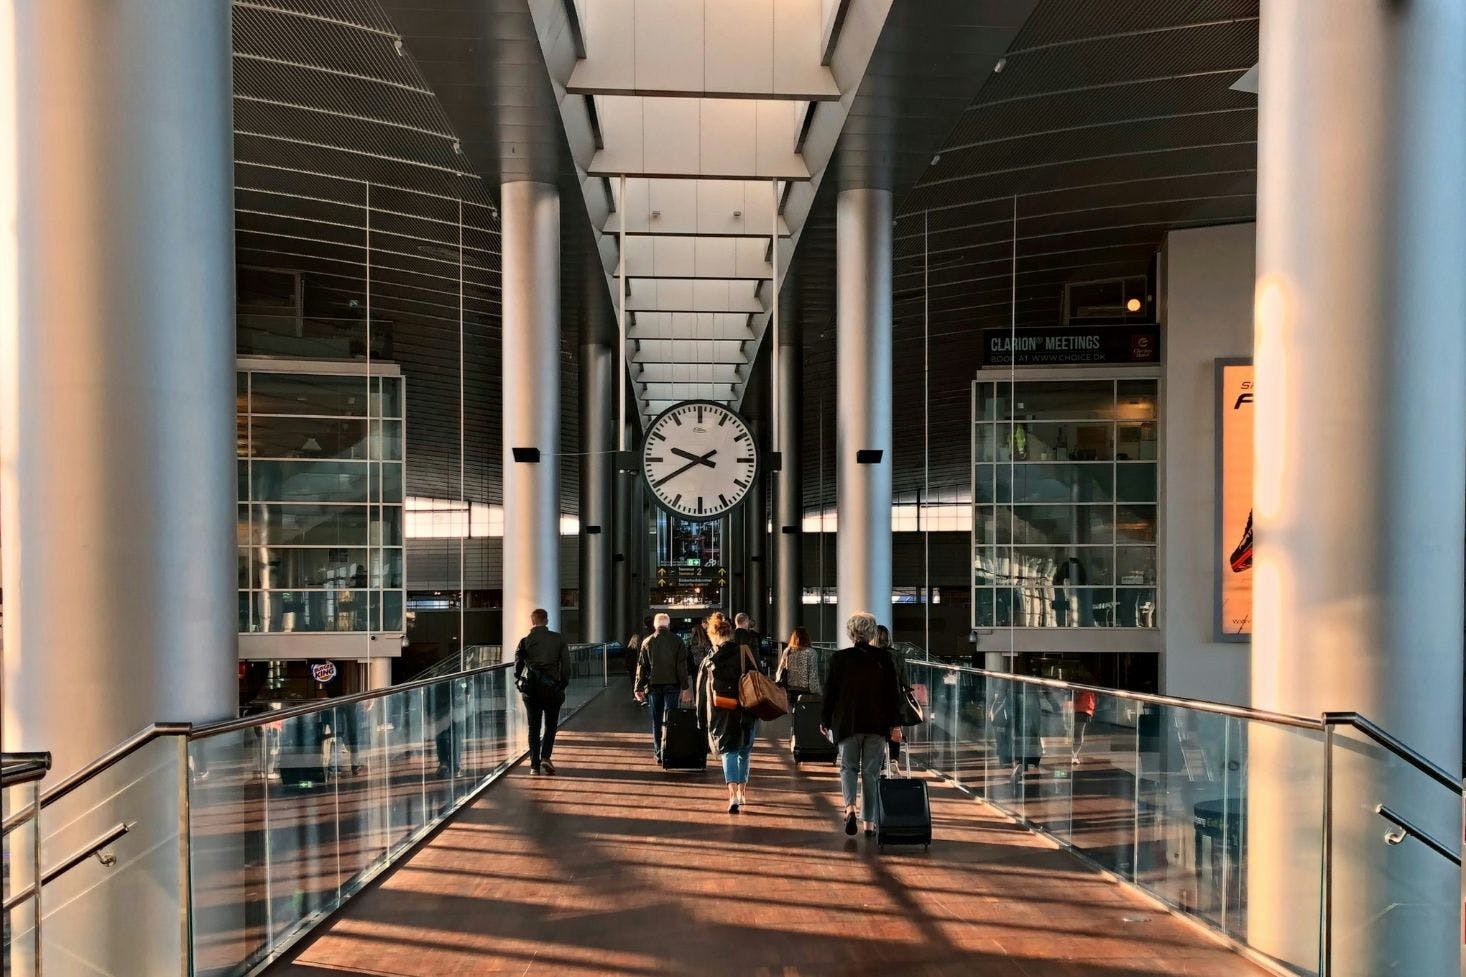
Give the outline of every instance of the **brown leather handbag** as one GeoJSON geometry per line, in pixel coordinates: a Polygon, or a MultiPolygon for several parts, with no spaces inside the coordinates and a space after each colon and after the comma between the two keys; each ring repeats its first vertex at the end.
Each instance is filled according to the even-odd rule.
{"type": "Polygon", "coordinates": [[[786,692],[759,670],[748,645],[740,645],[740,661],[743,671],[739,681],[739,704],[760,720],[773,720],[789,712],[786,692]]]}

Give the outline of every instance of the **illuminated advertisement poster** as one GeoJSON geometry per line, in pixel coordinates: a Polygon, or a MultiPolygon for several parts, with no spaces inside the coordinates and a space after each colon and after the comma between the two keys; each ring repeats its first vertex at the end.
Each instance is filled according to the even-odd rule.
{"type": "Polygon", "coordinates": [[[1217,426],[1218,448],[1217,494],[1218,506],[1217,623],[1218,635],[1222,640],[1249,641],[1252,632],[1253,490],[1254,371],[1250,361],[1219,360],[1217,372],[1218,410],[1217,426]]]}

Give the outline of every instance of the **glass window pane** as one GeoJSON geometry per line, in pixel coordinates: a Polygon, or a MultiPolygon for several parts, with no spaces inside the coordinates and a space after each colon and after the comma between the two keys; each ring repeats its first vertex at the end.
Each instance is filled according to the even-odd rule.
{"type": "Polygon", "coordinates": [[[373,490],[375,499],[383,502],[394,503],[399,503],[403,501],[403,471],[401,463],[389,463],[373,465],[374,475],[374,480],[373,490]]]}
{"type": "MultiPolygon", "coordinates": [[[[996,432],[998,428],[991,424],[980,423],[975,427],[974,462],[991,462],[997,457],[996,432]]],[[[1006,428],[1007,424],[1001,427],[1006,428]]]]}
{"type": "Polygon", "coordinates": [[[402,591],[390,590],[384,593],[383,618],[382,628],[386,631],[399,631],[403,629],[403,609],[404,599],[402,591]]]}
{"type": "Polygon", "coordinates": [[[250,578],[249,564],[250,550],[246,547],[240,547],[237,552],[237,586],[242,589],[246,589],[250,586],[249,582],[250,578]]]}
{"type": "Polygon", "coordinates": [[[1157,416],[1157,394],[1158,384],[1156,380],[1120,380],[1117,385],[1117,398],[1115,415],[1118,420],[1154,420],[1157,416]]]}
{"type": "Polygon", "coordinates": [[[991,589],[980,588],[975,591],[974,598],[974,614],[975,626],[979,628],[990,628],[995,626],[994,611],[994,593],[991,589]]]}
{"type": "Polygon", "coordinates": [[[368,541],[369,516],[374,510],[366,506],[334,505],[274,505],[254,505],[254,518],[248,541],[257,546],[302,545],[365,545],[368,541]]]}
{"type": "Polygon", "coordinates": [[[997,497],[998,502],[1107,502],[1113,498],[1113,465],[1101,463],[1089,464],[1030,463],[1010,466],[996,465],[997,497]]]}
{"type": "Polygon", "coordinates": [[[999,522],[997,542],[1001,544],[1012,543],[1020,545],[1106,544],[1112,541],[1112,507],[1108,505],[1019,505],[1003,509],[999,522]]]}
{"type": "Polygon", "coordinates": [[[373,459],[381,461],[400,461],[403,455],[402,438],[402,422],[398,420],[374,420],[372,424],[373,438],[371,449],[373,459]]]}
{"type": "Polygon", "coordinates": [[[1158,459],[1158,427],[1154,422],[1141,424],[1121,424],[1116,427],[1117,446],[1116,457],[1121,460],[1132,460],[1153,461],[1158,459]]]}
{"type": "Polygon", "coordinates": [[[1065,420],[1110,419],[1114,411],[1114,383],[1109,380],[1091,381],[1021,381],[1013,384],[1013,401],[1009,416],[1016,420],[1065,420]]]}
{"type": "Polygon", "coordinates": [[[254,373],[251,401],[254,414],[285,414],[365,417],[366,412],[367,378],[261,373],[254,373]]]}
{"type": "Polygon", "coordinates": [[[998,547],[997,562],[1001,579],[1018,586],[1051,587],[1062,581],[1071,585],[1108,585],[1113,583],[1113,550],[1109,547],[998,547]]]}
{"type": "Polygon", "coordinates": [[[341,502],[364,502],[368,500],[368,464],[346,461],[254,461],[252,465],[253,498],[258,501],[341,502]]]}
{"type": "Polygon", "coordinates": [[[1116,465],[1116,500],[1121,501],[1153,502],[1157,500],[1157,465],[1153,463],[1140,463],[1120,463],[1116,465]]]}
{"type": "Polygon", "coordinates": [[[378,417],[400,418],[402,414],[402,379],[395,377],[379,377],[380,396],[379,403],[373,404],[373,416],[378,417]]]}
{"type": "Polygon", "coordinates": [[[255,630],[273,633],[316,632],[363,632],[368,630],[368,597],[376,592],[360,590],[282,590],[253,593],[255,630]]]}
{"type": "Polygon", "coordinates": [[[977,383],[976,388],[976,416],[978,420],[994,420],[1000,417],[1006,417],[1007,389],[1007,384],[998,384],[996,388],[993,383],[977,383]]]}
{"type": "Polygon", "coordinates": [[[305,418],[266,415],[253,418],[250,452],[255,458],[319,459],[363,459],[367,458],[366,421],[355,419],[305,418]]]}
{"type": "Polygon", "coordinates": [[[1156,603],[1156,592],[1154,588],[1121,587],[1115,590],[1115,626],[1126,628],[1153,628],[1157,626],[1158,617],[1156,603]]]}
{"type": "Polygon", "coordinates": [[[372,544],[384,546],[402,546],[402,510],[400,506],[374,507],[370,510],[373,516],[371,524],[370,540],[372,544]]]}
{"type": "Polygon", "coordinates": [[[1152,543],[1156,541],[1157,507],[1153,505],[1140,505],[1136,506],[1117,506],[1115,532],[1117,543],[1152,543]]]}
{"type": "Polygon", "coordinates": [[[998,461],[1107,461],[1112,459],[1112,425],[1088,423],[1044,423],[1020,422],[1015,424],[1001,424],[997,426],[997,443],[994,448],[998,461]]]}
{"type": "Polygon", "coordinates": [[[247,500],[250,498],[249,467],[248,461],[242,459],[237,461],[237,500],[247,500]]]}
{"type": "Polygon", "coordinates": [[[1154,586],[1156,582],[1156,570],[1157,552],[1155,547],[1145,546],[1117,546],[1115,560],[1117,583],[1126,586],[1154,586]]]}
{"type": "Polygon", "coordinates": [[[374,551],[377,556],[373,571],[371,584],[375,587],[386,589],[394,589],[403,587],[402,578],[403,550],[395,548],[374,551]]]}
{"type": "Polygon", "coordinates": [[[973,488],[974,501],[978,503],[991,503],[994,499],[994,466],[990,465],[974,465],[973,488]]]}
{"type": "Polygon", "coordinates": [[[254,550],[254,588],[259,589],[337,588],[363,588],[367,586],[367,570],[368,550],[364,548],[307,548],[259,547],[254,550]]]}

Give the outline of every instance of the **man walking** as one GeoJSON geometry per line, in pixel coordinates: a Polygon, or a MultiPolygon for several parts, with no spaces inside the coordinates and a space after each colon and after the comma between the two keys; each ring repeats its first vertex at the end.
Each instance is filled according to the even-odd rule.
{"type": "Polygon", "coordinates": [[[636,699],[649,705],[654,755],[661,762],[662,732],[666,713],[675,707],[682,693],[689,687],[688,652],[682,640],[670,631],[671,620],[667,613],[658,613],[654,620],[655,632],[642,642],[639,654],[634,687],[636,699]]]}
{"type": "Polygon", "coordinates": [[[558,719],[571,671],[568,643],[560,633],[548,628],[548,611],[536,608],[531,615],[531,630],[518,644],[515,653],[515,683],[522,696],[529,724],[529,751],[532,774],[554,774],[556,770],[551,760],[558,719]]]}
{"type": "Polygon", "coordinates": [[[764,659],[761,646],[761,635],[757,632],[755,623],[748,613],[739,612],[735,617],[734,622],[735,626],[734,641],[740,645],[745,645],[749,648],[760,667],[766,674],[770,672],[769,663],[764,659]]]}
{"type": "Polygon", "coordinates": [[[872,645],[877,636],[877,622],[871,614],[859,611],[848,618],[846,629],[853,646],[837,651],[830,661],[824,685],[820,727],[837,743],[844,808],[844,831],[848,836],[856,833],[858,816],[865,821],[865,834],[874,834],[879,818],[879,779],[887,757],[887,742],[899,734],[901,691],[894,665],[889,653],[872,645]]]}

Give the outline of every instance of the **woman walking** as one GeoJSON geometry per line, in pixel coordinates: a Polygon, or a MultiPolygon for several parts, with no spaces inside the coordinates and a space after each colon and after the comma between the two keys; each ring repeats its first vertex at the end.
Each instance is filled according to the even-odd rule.
{"type": "Polygon", "coordinates": [[[756,717],[739,705],[739,681],[744,672],[757,667],[756,662],[747,661],[734,637],[735,628],[732,622],[719,611],[707,619],[707,632],[712,644],[712,650],[702,665],[697,686],[697,704],[700,721],[708,734],[710,750],[720,756],[728,792],[728,812],[737,814],[746,801],[746,787],[749,777],[750,756],[756,730],[756,717]]]}
{"type": "Polygon", "coordinates": [[[814,692],[818,687],[817,667],[808,632],[804,627],[796,627],[791,634],[779,660],[774,680],[786,691],[791,712],[800,695],[814,692]]]}
{"type": "Polygon", "coordinates": [[[825,681],[822,708],[822,728],[838,745],[841,785],[844,803],[844,832],[854,836],[858,816],[865,821],[865,834],[873,834],[879,820],[879,777],[886,763],[888,740],[899,737],[902,696],[895,668],[889,653],[872,645],[877,636],[877,621],[870,613],[858,612],[849,617],[846,628],[853,646],[840,650],[832,657],[825,681]],[[857,810],[857,786],[861,802],[857,810]]]}

